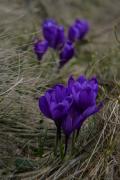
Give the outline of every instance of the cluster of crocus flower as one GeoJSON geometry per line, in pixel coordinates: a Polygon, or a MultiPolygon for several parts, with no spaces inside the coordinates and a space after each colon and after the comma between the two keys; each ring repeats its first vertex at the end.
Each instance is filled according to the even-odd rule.
{"type": "Polygon", "coordinates": [[[42,31],[44,39],[45,40],[36,40],[34,44],[34,51],[37,56],[38,60],[41,60],[43,56],[46,52],[48,48],[53,48],[58,53],[60,61],[59,63],[59,67],[61,67],[72,58],[75,54],[75,50],[74,46],[75,42],[84,39],[84,38],[89,30],[89,25],[87,21],[85,20],[80,20],[78,19],[69,27],[67,36],[65,36],[65,32],[64,27],[58,24],[55,20],[51,19],[48,19],[44,21],[42,25],[42,31]]]}
{"type": "Polygon", "coordinates": [[[55,122],[59,136],[60,138],[61,130],[62,128],[64,135],[65,133],[66,141],[66,146],[65,150],[67,147],[67,143],[70,136],[70,135],[76,131],[79,132],[80,129],[84,121],[90,116],[94,114],[99,111],[102,105],[102,103],[96,104],[96,100],[98,93],[98,83],[95,77],[92,78],[88,80],[83,76],[81,76],[76,80],[71,76],[68,81],[67,85],[65,86],[61,84],[58,84],[52,88],[46,91],[44,95],[39,98],[39,107],[42,112],[46,117],[51,119],[55,122]]]}

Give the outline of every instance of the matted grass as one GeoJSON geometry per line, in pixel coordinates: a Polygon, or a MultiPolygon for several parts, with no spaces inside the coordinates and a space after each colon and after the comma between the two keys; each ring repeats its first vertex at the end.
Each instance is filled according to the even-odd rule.
{"type": "Polygon", "coordinates": [[[77,179],[87,180],[91,179],[94,180],[101,179],[116,180],[120,178],[120,156],[119,152],[120,148],[119,134],[120,118],[120,52],[120,29],[119,20],[120,14],[119,10],[120,4],[119,0],[112,1],[112,0],[103,1],[99,0],[89,1],[59,1],[50,0],[42,1],[13,1],[1,0],[0,5],[0,175],[1,179],[20,179],[24,180],[49,179],[53,180],[62,179],[68,180],[77,179]],[[58,157],[54,157],[53,152],[56,132],[54,124],[48,120],[39,112],[38,103],[39,96],[49,87],[59,82],[65,83],[71,74],[78,76],[84,73],[87,77],[95,75],[98,77],[99,84],[99,99],[104,101],[104,106],[101,111],[84,123],[78,141],[75,146],[76,152],[73,157],[66,156],[66,160],[62,161],[58,157]],[[39,64],[32,50],[32,41],[35,36],[40,36],[40,22],[47,17],[52,17],[56,19],[67,27],[76,17],[83,17],[88,19],[91,24],[91,31],[88,37],[88,43],[81,48],[78,47],[76,58],[72,59],[59,73],[56,65],[58,61],[57,57],[54,59],[50,51],[46,54],[43,61],[39,64]]]}

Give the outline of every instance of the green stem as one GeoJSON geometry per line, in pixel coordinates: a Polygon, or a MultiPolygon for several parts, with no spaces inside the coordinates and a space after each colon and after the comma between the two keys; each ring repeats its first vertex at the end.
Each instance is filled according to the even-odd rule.
{"type": "Polygon", "coordinates": [[[74,150],[75,146],[74,148],[75,142],[75,132],[74,130],[72,137],[71,152],[71,157],[74,153],[74,150]]]}
{"type": "Polygon", "coordinates": [[[79,135],[80,129],[77,129],[76,135],[75,138],[75,143],[77,140],[79,135]]]}
{"type": "Polygon", "coordinates": [[[63,146],[61,142],[61,138],[59,142],[59,145],[60,157],[62,161],[64,158],[63,146]]]}
{"type": "Polygon", "coordinates": [[[68,144],[69,136],[66,135],[65,138],[65,145],[64,156],[64,158],[67,152],[68,144]]]}
{"type": "Polygon", "coordinates": [[[57,153],[58,145],[61,140],[61,129],[57,126],[56,138],[56,142],[55,147],[54,154],[56,157],[57,153]]]}

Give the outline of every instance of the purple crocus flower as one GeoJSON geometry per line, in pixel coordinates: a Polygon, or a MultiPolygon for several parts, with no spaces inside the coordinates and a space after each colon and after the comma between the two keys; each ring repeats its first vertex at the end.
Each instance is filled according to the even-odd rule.
{"type": "Polygon", "coordinates": [[[101,103],[97,105],[96,103],[96,99],[98,92],[98,83],[95,77],[89,80],[87,80],[84,76],[80,76],[77,80],[74,80],[73,77],[70,77],[68,84],[69,90],[70,90],[73,97],[73,101],[72,106],[67,116],[62,123],[62,126],[63,130],[66,135],[66,136],[70,136],[71,133],[76,129],[80,129],[84,121],[90,116],[94,114],[99,111],[102,106],[102,104],[101,103]]]}
{"type": "Polygon", "coordinates": [[[38,60],[41,60],[46,51],[47,51],[48,47],[48,42],[45,40],[42,41],[38,40],[37,40],[34,45],[34,51],[37,56],[38,60]]]}
{"type": "Polygon", "coordinates": [[[65,39],[64,32],[64,28],[63,26],[59,26],[56,21],[49,19],[47,21],[46,19],[43,23],[43,33],[44,37],[48,42],[48,43],[51,48],[58,49],[62,48],[63,44],[64,46],[65,39]]]}
{"type": "Polygon", "coordinates": [[[75,26],[77,25],[74,25],[70,26],[70,27],[68,31],[68,39],[72,42],[74,42],[78,40],[79,38],[79,31],[78,27],[75,26]]]}
{"type": "Polygon", "coordinates": [[[89,26],[88,21],[82,19],[82,20],[77,19],[75,22],[76,26],[76,28],[77,26],[80,32],[79,36],[79,40],[83,39],[88,32],[90,27],[89,26]]]}
{"type": "Polygon", "coordinates": [[[42,112],[46,117],[51,119],[55,122],[56,126],[60,128],[61,126],[62,121],[65,119],[72,104],[72,96],[69,91],[70,90],[62,85],[57,85],[53,87],[53,88],[46,91],[45,95],[40,97],[39,102],[39,107],[42,112]]]}
{"type": "Polygon", "coordinates": [[[75,42],[75,41],[84,39],[85,35],[88,33],[89,29],[89,25],[87,21],[85,20],[81,20],[77,19],[74,23],[75,24],[71,25],[68,31],[68,39],[73,42],[75,42]]]}
{"type": "Polygon", "coordinates": [[[75,53],[73,44],[69,41],[67,41],[64,46],[59,55],[60,57],[60,68],[64,66],[74,55],[75,53]]]}
{"type": "Polygon", "coordinates": [[[65,156],[67,150],[68,140],[72,132],[74,132],[76,129],[78,133],[84,121],[90,116],[94,114],[100,110],[102,106],[102,103],[96,104],[96,100],[98,93],[98,83],[96,78],[87,79],[83,76],[81,76],[76,80],[72,77],[69,78],[67,87],[64,86],[59,84],[50,89],[46,91],[44,95],[40,97],[39,102],[39,107],[43,114],[48,118],[52,119],[55,123],[57,127],[57,138],[56,145],[59,143],[57,142],[61,140],[61,127],[65,135],[65,150],[64,154],[65,156]]]}

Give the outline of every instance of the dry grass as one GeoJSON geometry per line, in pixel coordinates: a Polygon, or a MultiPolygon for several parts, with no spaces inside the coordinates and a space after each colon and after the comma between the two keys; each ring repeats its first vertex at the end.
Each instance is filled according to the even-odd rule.
{"type": "Polygon", "coordinates": [[[119,50],[120,46],[120,40],[119,9],[120,1],[116,0],[113,4],[112,0],[103,1],[97,0],[93,2],[89,1],[80,2],[76,0],[72,1],[65,0],[64,2],[48,0],[39,2],[39,1],[32,2],[28,0],[22,2],[18,0],[13,2],[1,0],[0,11],[0,173],[1,179],[15,179],[30,180],[43,179],[55,180],[60,179],[71,180],[76,179],[89,180],[116,180],[120,178],[120,156],[119,152],[120,148],[119,134],[120,118],[120,54],[119,50]],[[76,145],[76,152],[74,156],[68,157],[62,162],[59,158],[53,156],[53,152],[55,137],[55,128],[51,121],[44,121],[45,117],[40,114],[38,107],[38,98],[45,89],[58,82],[66,82],[70,74],[77,76],[84,73],[88,76],[97,75],[100,85],[99,99],[104,99],[104,107],[102,111],[85,123],[81,131],[78,143],[76,145]],[[50,16],[54,17],[59,21],[64,23],[66,26],[76,17],[80,16],[88,18],[91,23],[91,32],[89,36],[89,43],[82,47],[81,51],[78,50],[78,57],[73,59],[59,74],[56,69],[57,57],[55,61],[49,52],[40,65],[37,61],[32,51],[32,40],[34,36],[39,34],[39,23],[45,18],[50,16]],[[42,148],[40,148],[44,143],[44,151],[41,158],[42,148]],[[51,7],[51,1],[53,5],[51,7]]]}

